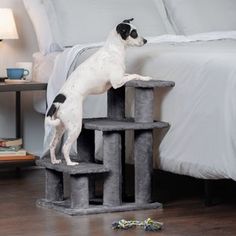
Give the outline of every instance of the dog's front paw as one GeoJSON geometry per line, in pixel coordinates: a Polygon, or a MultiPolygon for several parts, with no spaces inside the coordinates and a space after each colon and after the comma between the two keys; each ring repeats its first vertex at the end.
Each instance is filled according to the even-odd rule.
{"type": "Polygon", "coordinates": [[[53,159],[55,160],[51,160],[52,164],[60,164],[61,162],[61,160],[53,159]]]}
{"type": "Polygon", "coordinates": [[[145,76],[141,77],[141,80],[145,81],[149,81],[153,79],[152,77],[148,76],[145,76]]]}
{"type": "Polygon", "coordinates": [[[67,162],[68,167],[69,166],[73,166],[78,165],[80,164],[77,162],[69,161],[71,162],[67,162]]]}

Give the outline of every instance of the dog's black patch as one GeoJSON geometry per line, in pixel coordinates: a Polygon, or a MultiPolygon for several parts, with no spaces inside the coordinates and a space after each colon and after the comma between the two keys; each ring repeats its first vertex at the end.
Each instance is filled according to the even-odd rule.
{"type": "Polygon", "coordinates": [[[64,103],[65,99],[66,101],[66,96],[62,94],[58,94],[55,98],[53,102],[54,103],[64,103]]]}
{"type": "Polygon", "coordinates": [[[56,111],[57,108],[56,107],[54,104],[52,104],[47,114],[47,116],[48,116],[52,117],[56,111]]]}
{"type": "Polygon", "coordinates": [[[58,94],[53,101],[53,103],[50,108],[47,114],[47,116],[48,116],[52,117],[56,111],[57,109],[54,103],[62,103],[60,104],[64,103],[65,99],[66,101],[66,96],[62,94],[58,94]]]}
{"type": "Polygon", "coordinates": [[[116,28],[117,33],[120,34],[122,39],[125,40],[127,39],[130,33],[131,27],[129,24],[124,23],[120,23],[116,28]]]}
{"type": "Polygon", "coordinates": [[[135,19],[133,18],[129,18],[131,19],[127,19],[122,22],[126,23],[129,23],[135,19]]]}
{"type": "Polygon", "coordinates": [[[134,29],[133,29],[130,34],[131,37],[135,39],[136,38],[138,37],[138,34],[136,30],[134,29]]]}

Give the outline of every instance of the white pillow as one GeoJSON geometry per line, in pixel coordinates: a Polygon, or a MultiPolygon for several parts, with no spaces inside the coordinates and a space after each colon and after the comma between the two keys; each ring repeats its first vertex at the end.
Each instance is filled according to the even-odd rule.
{"type": "MultiPolygon", "coordinates": [[[[154,36],[168,33],[165,25],[157,9],[156,4],[153,0],[88,0],[84,1],[72,0],[44,0],[53,34],[63,46],[71,46],[80,43],[89,43],[93,42],[104,41],[112,28],[125,19],[135,17],[134,25],[137,26],[140,35],[147,36],[154,36]]],[[[159,1],[161,0],[154,0],[159,1]]]]}
{"type": "Polygon", "coordinates": [[[178,34],[183,34],[188,35],[207,32],[216,31],[227,31],[236,30],[236,0],[163,0],[169,17],[173,26],[178,34]]]}
{"type": "Polygon", "coordinates": [[[42,0],[23,0],[23,2],[31,20],[36,34],[39,48],[40,52],[44,54],[44,55],[48,53],[56,51],[61,50],[61,48],[55,39],[54,35],[52,31],[51,26],[48,19],[48,15],[45,9],[44,1],[42,0]]]}

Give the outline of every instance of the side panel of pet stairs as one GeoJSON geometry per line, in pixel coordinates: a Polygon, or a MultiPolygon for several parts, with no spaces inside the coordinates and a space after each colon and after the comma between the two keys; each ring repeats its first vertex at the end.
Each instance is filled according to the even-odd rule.
{"type": "Polygon", "coordinates": [[[75,215],[122,211],[145,209],[157,208],[162,205],[157,202],[152,203],[151,194],[151,182],[152,166],[153,128],[161,129],[169,126],[167,122],[153,121],[154,87],[173,87],[175,83],[167,81],[129,81],[126,86],[135,88],[135,119],[125,119],[125,87],[115,90],[111,89],[108,93],[108,118],[83,119],[84,127],[78,141],[78,144],[81,163],[77,166],[66,166],[65,162],[57,165],[51,164],[50,159],[46,158],[37,161],[38,165],[45,167],[46,171],[46,176],[45,199],[41,199],[37,201],[38,205],[48,208],[54,209],[70,215],[75,215]],[[135,202],[131,203],[124,203],[122,200],[122,158],[124,154],[124,130],[134,130],[134,149],[135,171],[135,202]],[[103,165],[94,163],[94,130],[103,131],[103,165]],[[94,205],[90,204],[90,199],[94,198],[94,190],[95,186],[94,178],[104,178],[103,195],[103,201],[102,205],[94,205]],[[70,174],[71,195],[69,200],[64,200],[63,193],[63,173],[70,174]]]}

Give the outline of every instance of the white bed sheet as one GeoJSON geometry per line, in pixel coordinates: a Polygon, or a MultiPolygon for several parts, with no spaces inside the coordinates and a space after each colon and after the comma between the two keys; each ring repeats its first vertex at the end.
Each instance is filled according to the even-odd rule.
{"type": "Polygon", "coordinates": [[[169,131],[165,136],[160,145],[159,156],[154,159],[155,165],[161,169],[175,173],[188,175],[200,178],[212,179],[229,178],[236,180],[236,134],[235,130],[236,108],[235,90],[236,80],[236,40],[218,40],[218,41],[175,44],[174,45],[166,44],[148,45],[142,48],[136,49],[129,49],[127,56],[127,72],[137,73],[152,76],[156,79],[169,80],[175,81],[176,85],[172,90],[167,93],[157,93],[157,97],[162,101],[155,104],[161,104],[160,110],[156,105],[156,116],[162,120],[169,122],[171,126],[169,131]]]}

